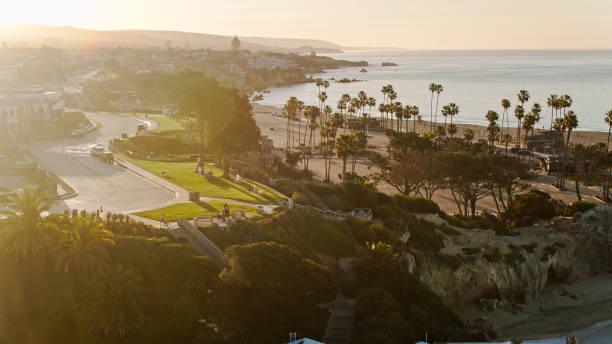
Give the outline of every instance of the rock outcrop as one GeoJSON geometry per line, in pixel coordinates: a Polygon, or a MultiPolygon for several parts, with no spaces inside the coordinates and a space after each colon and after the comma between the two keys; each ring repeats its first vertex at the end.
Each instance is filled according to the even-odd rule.
{"type": "Polygon", "coordinates": [[[492,309],[515,303],[525,303],[538,296],[547,284],[553,282],[578,280],[610,269],[611,264],[610,241],[612,237],[612,207],[599,206],[575,218],[556,218],[548,223],[540,223],[533,226],[516,230],[520,234],[515,236],[500,236],[489,230],[455,228],[460,234],[445,237],[445,248],[429,259],[417,259],[416,274],[449,305],[459,307],[471,302],[478,302],[483,308],[492,309]]]}

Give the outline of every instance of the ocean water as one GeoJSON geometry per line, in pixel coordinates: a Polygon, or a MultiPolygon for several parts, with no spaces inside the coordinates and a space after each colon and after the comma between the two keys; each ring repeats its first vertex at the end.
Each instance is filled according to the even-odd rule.
{"type": "MultiPolygon", "coordinates": [[[[439,109],[452,101],[460,107],[460,114],[454,117],[455,122],[486,124],[485,113],[489,110],[496,110],[501,116],[502,110],[500,103],[502,98],[508,98],[512,103],[510,124],[516,126],[516,120],[513,114],[513,107],[518,104],[516,94],[521,88],[530,91],[531,99],[525,106],[528,111],[534,102],[540,103],[543,109],[538,128],[550,127],[550,109],[546,105],[546,99],[551,94],[569,94],[574,100],[571,109],[577,113],[579,121],[578,130],[592,130],[607,131],[608,127],[604,120],[604,113],[612,109],[612,50],[497,50],[493,51],[417,51],[328,54],[334,58],[357,61],[366,60],[370,65],[367,73],[360,73],[360,68],[352,67],[329,71],[313,77],[342,79],[347,78],[365,81],[345,84],[331,82],[328,92],[328,103],[334,107],[341,95],[347,93],[354,97],[361,89],[381,102],[383,97],[380,88],[390,83],[398,94],[396,101],[419,106],[423,119],[429,120],[431,95],[427,86],[432,82],[441,83],[445,88],[439,99],[439,109]],[[381,67],[383,61],[398,63],[398,67],[381,67]]],[[[316,104],[317,87],[313,83],[271,88],[259,104],[280,106],[291,96],[296,96],[307,104],[316,104]]],[[[438,111],[438,121],[442,118],[438,111]]]]}

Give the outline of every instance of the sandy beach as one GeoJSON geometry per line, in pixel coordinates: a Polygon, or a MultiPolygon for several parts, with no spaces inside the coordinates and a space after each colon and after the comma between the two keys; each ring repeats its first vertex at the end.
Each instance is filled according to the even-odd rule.
{"type": "Polygon", "coordinates": [[[486,317],[492,324],[501,339],[524,339],[547,338],[565,335],[572,333],[577,336],[580,344],[588,343],[599,344],[612,342],[612,278],[612,274],[608,273],[570,284],[557,284],[546,287],[541,296],[533,300],[527,305],[521,305],[519,310],[512,310],[500,309],[493,312],[482,312],[475,306],[463,310],[460,314],[464,319],[480,317],[486,317]]]}

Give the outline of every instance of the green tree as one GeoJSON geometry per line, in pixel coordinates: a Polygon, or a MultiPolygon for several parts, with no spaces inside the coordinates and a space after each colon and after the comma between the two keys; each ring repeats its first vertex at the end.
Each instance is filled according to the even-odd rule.
{"type": "Polygon", "coordinates": [[[271,242],[262,242],[241,246],[231,246],[225,250],[230,262],[230,267],[221,274],[224,289],[229,297],[227,315],[236,321],[248,336],[251,343],[268,343],[281,341],[289,331],[296,331],[310,337],[318,338],[324,330],[325,322],[318,321],[322,310],[317,306],[335,299],[337,287],[328,269],[305,257],[294,249],[271,242]]]}
{"type": "Polygon", "coordinates": [[[573,130],[574,129],[578,127],[578,120],[577,115],[571,110],[564,115],[563,119],[564,127],[568,129],[568,134],[567,138],[566,145],[569,145],[570,139],[571,134],[573,130]]]}
{"type": "Polygon", "coordinates": [[[511,106],[511,101],[505,98],[501,100],[501,105],[503,109],[502,119],[501,124],[502,124],[501,128],[503,133],[504,124],[504,120],[508,123],[507,128],[509,127],[509,117],[508,110],[511,106]]]}
{"type": "Polygon", "coordinates": [[[231,42],[231,46],[232,50],[236,52],[240,50],[241,48],[241,43],[238,37],[236,36],[234,36],[231,42]]]}
{"type": "Polygon", "coordinates": [[[146,319],[143,313],[143,301],[141,297],[144,285],[141,277],[133,270],[121,265],[114,265],[106,273],[93,280],[86,288],[80,304],[82,318],[88,329],[87,333],[94,333],[121,338],[141,332],[146,319]]]}
{"type": "Polygon", "coordinates": [[[466,142],[471,142],[473,139],[474,141],[475,134],[473,130],[469,128],[468,128],[464,130],[464,138],[466,142]]]}
{"type": "Polygon", "coordinates": [[[16,193],[8,196],[6,201],[2,205],[8,209],[0,212],[0,215],[4,215],[8,216],[2,223],[0,230],[0,251],[3,256],[9,256],[19,260],[24,260],[33,257],[42,258],[47,254],[54,244],[55,240],[59,233],[57,227],[50,221],[43,217],[43,213],[50,210],[55,202],[46,200],[47,193],[38,188],[25,187],[21,194],[16,193]]]}
{"type": "Polygon", "coordinates": [[[488,186],[491,172],[491,167],[487,158],[484,154],[476,155],[466,152],[441,152],[436,155],[436,165],[444,179],[445,185],[449,188],[457,206],[459,214],[463,216],[468,216],[470,208],[473,217],[476,212],[476,204],[478,200],[486,196],[489,190],[488,186]]]}
{"type": "Polygon", "coordinates": [[[515,116],[517,119],[518,124],[517,125],[517,139],[516,141],[518,146],[520,147],[521,139],[520,141],[521,129],[521,122],[525,114],[523,105],[517,105],[515,108],[515,116]]]}
{"type": "Polygon", "coordinates": [[[105,229],[100,218],[96,216],[90,215],[90,216],[71,218],[68,222],[67,229],[63,231],[63,234],[54,250],[53,259],[58,269],[66,273],[70,272],[81,278],[90,279],[105,269],[108,265],[110,258],[108,248],[115,244],[112,239],[113,235],[111,232],[105,229]]]}
{"type": "Polygon", "coordinates": [[[551,108],[551,122],[550,127],[551,131],[553,129],[554,119],[554,112],[556,108],[556,106],[558,102],[558,96],[555,94],[551,94],[547,99],[547,106],[551,108]]]}
{"type": "Polygon", "coordinates": [[[607,136],[606,151],[609,151],[610,135],[612,128],[612,110],[609,110],[609,111],[605,113],[605,123],[608,124],[609,128],[608,134],[607,136]]]}

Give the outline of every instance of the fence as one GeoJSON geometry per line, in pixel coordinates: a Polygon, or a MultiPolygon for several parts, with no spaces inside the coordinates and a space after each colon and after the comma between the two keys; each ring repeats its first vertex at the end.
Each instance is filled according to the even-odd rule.
{"type": "Polygon", "coordinates": [[[290,209],[297,209],[304,210],[315,213],[326,218],[337,221],[341,221],[350,218],[372,220],[373,216],[372,208],[357,208],[350,212],[345,212],[333,210],[325,208],[318,208],[311,206],[307,205],[303,205],[295,203],[290,200],[279,200],[279,206],[290,209]]]}

